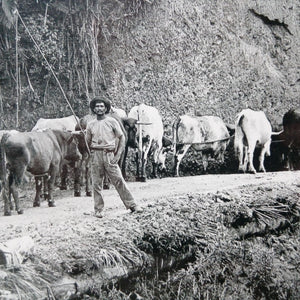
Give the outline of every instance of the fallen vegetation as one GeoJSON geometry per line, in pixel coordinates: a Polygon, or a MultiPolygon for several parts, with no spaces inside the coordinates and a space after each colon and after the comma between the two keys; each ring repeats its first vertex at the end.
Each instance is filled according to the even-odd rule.
{"type": "Polygon", "coordinates": [[[135,299],[140,296],[146,299],[296,299],[300,296],[299,281],[300,245],[299,224],[300,208],[299,201],[300,185],[269,184],[248,186],[238,189],[206,194],[189,194],[159,199],[148,205],[144,212],[138,215],[126,214],[118,218],[104,219],[98,222],[91,218],[79,220],[66,219],[63,223],[53,226],[42,224],[38,227],[27,228],[38,245],[36,253],[21,267],[9,270],[1,270],[3,279],[0,283],[0,293],[9,292],[13,295],[22,295],[22,299],[65,299],[135,299]]]}

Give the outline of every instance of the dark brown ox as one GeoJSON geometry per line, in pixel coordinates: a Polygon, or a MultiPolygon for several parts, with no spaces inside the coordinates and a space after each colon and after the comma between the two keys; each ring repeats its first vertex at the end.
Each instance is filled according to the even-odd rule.
{"type": "Polygon", "coordinates": [[[4,193],[4,215],[11,215],[11,211],[8,194],[11,193],[14,197],[16,209],[19,214],[23,212],[19,204],[18,194],[17,190],[24,177],[25,170],[30,173],[36,178],[36,193],[33,206],[40,206],[41,183],[37,176],[47,176],[48,193],[45,198],[48,200],[48,206],[51,207],[55,206],[55,202],[52,198],[52,193],[55,179],[59,174],[61,167],[65,160],[70,161],[80,160],[81,156],[77,147],[77,143],[70,132],[66,132],[57,130],[46,130],[42,132],[20,132],[12,134],[4,134],[2,138],[0,147],[2,166],[2,180],[6,189],[7,193],[4,193]],[[5,177],[7,173],[8,178],[5,177]]]}
{"type": "MultiPolygon", "coordinates": [[[[30,131],[42,131],[46,129],[50,129],[66,131],[74,131],[77,124],[78,124],[79,120],[80,119],[76,116],[72,115],[69,116],[60,118],[39,118],[32,130],[30,131]]],[[[62,171],[60,175],[60,189],[62,190],[66,190],[67,188],[68,170],[68,165],[64,164],[62,167],[62,171]]],[[[74,163],[72,163],[69,167],[74,168],[74,163]]]]}
{"type": "Polygon", "coordinates": [[[299,157],[300,159],[300,108],[295,109],[291,109],[284,114],[282,123],[284,132],[283,131],[284,146],[286,147],[285,160],[285,165],[286,169],[293,170],[300,168],[299,157]]]}
{"type": "Polygon", "coordinates": [[[265,172],[264,161],[265,155],[270,156],[270,149],[272,130],[271,125],[263,111],[255,111],[251,109],[244,109],[236,116],[235,129],[234,148],[239,160],[239,166],[238,170],[241,172],[245,172],[256,173],[256,169],[254,168],[253,161],[254,151],[256,147],[261,149],[259,157],[259,171],[265,172]]]}
{"type": "Polygon", "coordinates": [[[226,126],[220,118],[216,116],[197,116],[193,117],[186,115],[178,117],[180,118],[173,123],[173,142],[175,146],[174,151],[174,175],[179,177],[179,165],[187,151],[191,148],[201,152],[204,170],[206,171],[208,164],[208,157],[211,156],[219,160],[224,161],[224,154],[230,140],[230,136],[226,126]]]}

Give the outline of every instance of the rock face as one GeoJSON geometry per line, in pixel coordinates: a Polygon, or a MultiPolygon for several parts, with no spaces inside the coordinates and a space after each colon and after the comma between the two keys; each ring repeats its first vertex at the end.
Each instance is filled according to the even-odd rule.
{"type": "Polygon", "coordinates": [[[176,115],[186,113],[211,114],[220,116],[224,121],[232,123],[235,114],[245,107],[264,110],[274,125],[280,124],[283,113],[290,107],[299,106],[300,79],[298,54],[299,50],[299,16],[300,6],[297,1],[252,1],[162,0],[144,8],[144,12],[121,27],[111,26],[111,39],[99,43],[103,69],[107,79],[106,84],[107,92],[119,106],[129,109],[135,104],[143,102],[159,108],[166,124],[171,124],[176,115]]]}
{"type": "MultiPolygon", "coordinates": [[[[203,0],[136,0],[116,1],[100,0],[88,3],[99,11],[88,18],[85,1],[59,1],[49,7],[49,17],[46,21],[44,3],[39,4],[38,22],[31,26],[32,31],[43,40],[47,53],[58,65],[56,70],[77,115],[82,116],[88,113],[88,100],[95,94],[104,94],[112,99],[113,105],[129,111],[136,104],[143,103],[157,107],[162,115],[167,133],[171,134],[171,126],[176,117],[183,114],[214,115],[221,117],[227,124],[233,124],[235,115],[243,109],[249,107],[255,110],[264,110],[272,125],[274,132],[280,130],[283,115],[290,108],[300,106],[300,62],[299,58],[300,38],[300,5],[298,0],[221,0],[217,1],[203,0]],[[47,20],[48,28],[42,26],[47,20]],[[56,17],[59,11],[63,17],[56,17]],[[91,36],[96,38],[90,44],[91,36]],[[90,31],[86,28],[97,28],[90,31]],[[65,41],[73,42],[72,46],[65,41]]],[[[19,130],[30,130],[39,117],[50,118],[63,117],[71,113],[61,92],[49,71],[42,67],[44,61],[34,50],[21,57],[25,61],[21,75],[22,98],[19,109],[19,130]]],[[[14,51],[14,45],[10,47],[10,64],[0,59],[0,112],[3,116],[0,120],[0,127],[10,129],[16,127],[16,115],[14,70],[14,51]],[[6,70],[8,66],[12,66],[10,72],[6,70]]],[[[36,11],[23,7],[21,14],[26,15],[29,24],[35,17],[36,11]]],[[[26,47],[25,32],[20,43],[20,48],[26,47]]],[[[12,29],[12,42],[15,33],[12,29]]]]}

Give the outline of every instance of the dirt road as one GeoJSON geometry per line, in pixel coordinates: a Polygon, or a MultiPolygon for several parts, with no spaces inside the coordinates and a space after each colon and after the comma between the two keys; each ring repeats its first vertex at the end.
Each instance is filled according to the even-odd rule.
{"type": "MultiPolygon", "coordinates": [[[[168,178],[148,180],[146,183],[136,182],[129,182],[128,184],[137,201],[142,207],[146,207],[148,204],[157,199],[172,196],[179,196],[185,194],[189,194],[215,192],[227,189],[241,189],[248,185],[270,184],[270,188],[278,182],[295,183],[300,184],[300,171],[295,172],[276,172],[252,174],[205,175],[189,177],[168,178]]],[[[72,196],[72,191],[62,192],[57,190],[55,194],[57,207],[53,208],[49,208],[46,202],[43,201],[40,208],[31,208],[31,201],[27,203],[24,215],[13,215],[9,217],[0,216],[0,242],[4,240],[7,235],[7,229],[10,228],[32,224],[36,225],[47,222],[52,226],[62,223],[66,220],[77,220],[81,223],[84,219],[92,217],[84,214],[84,213],[93,211],[93,201],[92,197],[80,197],[76,198],[72,196]]],[[[113,218],[119,215],[129,213],[124,207],[115,190],[104,190],[105,204],[105,220],[113,218]]],[[[10,234],[14,235],[10,229],[10,234]]]]}
{"type": "MultiPolygon", "coordinates": [[[[0,219],[0,244],[12,239],[29,235],[35,242],[35,253],[33,260],[28,262],[37,270],[28,278],[30,285],[37,287],[41,285],[36,279],[40,279],[42,269],[42,279],[58,285],[62,282],[72,284],[76,280],[84,294],[93,284],[94,280],[102,282],[103,278],[109,280],[116,276],[122,277],[128,271],[124,266],[128,266],[138,269],[144,264],[144,248],[140,248],[136,245],[153,245],[145,238],[149,237],[156,247],[156,238],[167,237],[170,248],[181,245],[180,251],[185,251],[186,235],[179,235],[183,232],[190,232],[190,238],[200,237],[208,245],[215,245],[205,240],[206,232],[211,232],[206,236],[212,240],[220,238],[217,230],[214,236],[211,230],[223,225],[221,233],[229,232],[224,241],[235,241],[233,232],[217,220],[224,217],[219,215],[222,204],[214,200],[214,194],[226,195],[226,189],[234,200],[228,203],[228,210],[235,212],[238,207],[237,202],[242,202],[240,209],[244,209],[244,201],[256,201],[263,203],[275,199],[286,199],[287,194],[291,196],[293,200],[300,195],[300,171],[295,172],[285,172],[250,174],[207,175],[189,177],[154,179],[144,183],[138,182],[129,182],[128,184],[137,201],[145,210],[140,214],[132,214],[126,210],[117,193],[114,189],[104,191],[105,205],[104,218],[99,219],[85,213],[93,211],[93,197],[73,197],[73,190],[65,191],[56,190],[54,194],[57,206],[50,209],[44,200],[39,208],[32,208],[32,202],[33,190],[22,191],[25,211],[23,215],[14,214],[9,217],[3,216],[3,202],[0,219]],[[51,277],[54,271],[58,272],[55,278],[51,277]],[[204,231],[199,236],[199,229],[204,231]],[[97,272],[93,272],[95,265],[97,272]]],[[[9,288],[2,285],[2,289],[7,289],[17,294],[13,285],[9,288]]],[[[288,248],[289,238],[285,240],[288,248]]],[[[290,268],[295,268],[292,262],[290,268]]],[[[261,245],[257,249],[263,249],[261,245]]],[[[149,257],[145,261],[151,261],[149,257]]]]}

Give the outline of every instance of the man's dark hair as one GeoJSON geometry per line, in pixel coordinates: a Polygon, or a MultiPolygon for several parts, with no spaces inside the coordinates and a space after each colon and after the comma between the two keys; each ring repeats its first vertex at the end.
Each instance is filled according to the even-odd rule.
{"type": "Polygon", "coordinates": [[[106,114],[108,114],[109,113],[111,108],[111,104],[109,100],[105,98],[100,97],[97,97],[93,98],[90,102],[90,108],[93,113],[94,111],[94,110],[96,103],[104,103],[104,106],[105,104],[107,111],[106,109],[106,114]]]}

